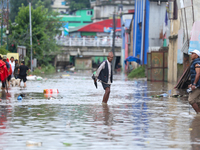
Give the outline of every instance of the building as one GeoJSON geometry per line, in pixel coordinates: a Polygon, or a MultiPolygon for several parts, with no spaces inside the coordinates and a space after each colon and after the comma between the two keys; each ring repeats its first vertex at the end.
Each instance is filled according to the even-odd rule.
{"type": "MultiPolygon", "coordinates": [[[[92,19],[94,20],[94,22],[103,20],[112,18],[112,14],[115,12],[119,12],[118,7],[119,9],[118,5],[123,6],[123,10],[129,10],[134,9],[134,6],[135,0],[108,0],[110,1],[106,0],[91,0],[91,7],[92,7],[94,11],[94,15],[92,19]]],[[[117,17],[120,18],[120,16],[117,17]]]]}
{"type": "Polygon", "coordinates": [[[189,52],[194,49],[196,49],[200,50],[199,47],[199,41],[198,37],[200,37],[200,32],[198,28],[195,32],[194,32],[190,32],[193,31],[193,25],[197,24],[199,25],[200,16],[200,12],[199,8],[200,6],[200,2],[199,0],[187,1],[181,1],[175,0],[169,2],[169,12],[170,14],[169,19],[171,20],[170,27],[169,45],[168,66],[168,82],[173,83],[177,83],[177,82],[180,78],[185,70],[190,66],[190,56],[189,52]],[[194,42],[193,38],[193,35],[194,33],[197,38],[194,42]],[[197,41],[197,44],[192,43],[197,41]]]}
{"type": "Polygon", "coordinates": [[[68,13],[68,9],[70,7],[66,5],[66,1],[64,0],[52,0],[52,9],[55,11],[59,12],[63,14],[67,14],[68,13]]]}
{"type": "Polygon", "coordinates": [[[151,51],[152,50],[157,50],[161,47],[163,46],[163,40],[160,36],[160,35],[163,31],[163,24],[165,23],[166,7],[166,2],[169,0],[160,0],[160,2],[158,5],[158,1],[152,0],[136,0],[135,3],[135,12],[134,17],[132,20],[132,27],[131,34],[133,35],[131,38],[131,42],[133,53],[133,57],[139,58],[141,64],[147,64],[147,53],[151,51]]]}
{"type": "MultiPolygon", "coordinates": [[[[96,22],[83,26],[82,26],[75,28],[69,30],[70,37],[71,36],[89,36],[106,37],[110,37],[111,35],[111,33],[113,29],[112,26],[113,28],[113,20],[111,19],[107,19],[105,20],[96,22]]],[[[121,29],[121,26],[120,19],[116,19],[116,27],[117,29],[121,29]]],[[[120,36],[120,31],[119,34],[115,34],[119,36],[120,36]]]]}
{"type": "Polygon", "coordinates": [[[83,10],[78,10],[70,13],[73,15],[59,15],[58,17],[62,18],[60,19],[62,22],[66,22],[66,23],[68,22],[69,29],[72,28],[83,26],[84,26],[93,22],[92,20],[93,14],[94,14],[93,9],[81,9],[83,10]]]}

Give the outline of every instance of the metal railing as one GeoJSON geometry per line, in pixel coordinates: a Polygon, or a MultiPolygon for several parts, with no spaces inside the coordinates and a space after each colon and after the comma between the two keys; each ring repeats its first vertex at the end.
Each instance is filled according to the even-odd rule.
{"type": "MultiPolygon", "coordinates": [[[[61,38],[56,38],[57,44],[61,46],[84,46],[101,47],[112,47],[112,40],[113,42],[112,38],[106,38],[108,37],[102,38],[77,38],[63,37],[59,37],[61,38]]],[[[122,43],[122,42],[121,38],[115,38],[115,47],[121,47],[122,43]]]]}

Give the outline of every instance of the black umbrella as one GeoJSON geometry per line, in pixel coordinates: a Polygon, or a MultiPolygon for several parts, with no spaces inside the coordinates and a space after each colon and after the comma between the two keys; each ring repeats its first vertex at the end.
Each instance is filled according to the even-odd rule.
{"type": "Polygon", "coordinates": [[[93,73],[92,78],[94,80],[94,84],[97,89],[97,83],[95,79],[96,79],[93,73]]]}

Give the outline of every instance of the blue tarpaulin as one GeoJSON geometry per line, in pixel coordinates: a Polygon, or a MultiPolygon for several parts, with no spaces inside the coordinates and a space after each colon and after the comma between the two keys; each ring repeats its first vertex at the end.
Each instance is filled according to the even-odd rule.
{"type": "Polygon", "coordinates": [[[140,59],[132,56],[128,56],[130,57],[126,58],[126,60],[124,61],[126,65],[127,60],[128,62],[132,62],[133,61],[138,63],[139,65],[141,63],[140,59]]]}

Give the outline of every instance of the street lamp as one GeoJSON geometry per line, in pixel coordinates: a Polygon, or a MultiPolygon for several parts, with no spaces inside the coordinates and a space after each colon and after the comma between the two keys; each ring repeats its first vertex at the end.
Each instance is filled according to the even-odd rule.
{"type": "Polygon", "coordinates": [[[9,30],[6,30],[7,40],[7,45],[6,49],[8,50],[8,40],[9,30]]]}

